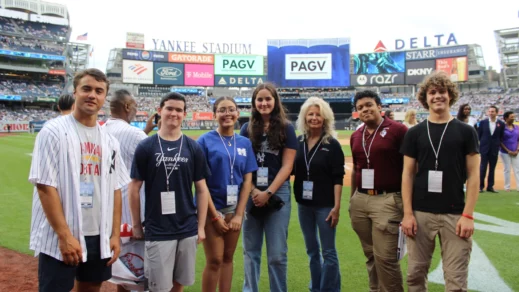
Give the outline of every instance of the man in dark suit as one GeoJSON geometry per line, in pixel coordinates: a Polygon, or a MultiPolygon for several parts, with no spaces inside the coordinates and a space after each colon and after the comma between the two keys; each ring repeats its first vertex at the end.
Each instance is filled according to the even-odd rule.
{"type": "Polygon", "coordinates": [[[496,106],[490,106],[487,112],[489,118],[479,122],[477,126],[477,131],[479,136],[480,144],[481,161],[480,170],[480,192],[484,192],[484,184],[487,171],[487,164],[489,167],[489,172],[487,186],[487,191],[494,193],[498,193],[494,189],[494,173],[498,158],[498,154],[505,127],[505,125],[503,121],[497,119],[498,109],[496,106]]]}

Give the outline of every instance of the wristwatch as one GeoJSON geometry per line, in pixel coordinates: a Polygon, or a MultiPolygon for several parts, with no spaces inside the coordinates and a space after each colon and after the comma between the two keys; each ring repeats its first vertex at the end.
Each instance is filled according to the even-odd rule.
{"type": "Polygon", "coordinates": [[[269,197],[273,195],[274,194],[268,187],[266,191],[269,196],[269,197]]]}

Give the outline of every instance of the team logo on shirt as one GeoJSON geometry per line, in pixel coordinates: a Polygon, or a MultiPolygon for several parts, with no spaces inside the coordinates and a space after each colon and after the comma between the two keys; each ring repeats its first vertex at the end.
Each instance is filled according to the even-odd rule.
{"type": "Polygon", "coordinates": [[[383,137],[385,137],[386,133],[387,135],[387,130],[390,128],[385,128],[381,131],[380,135],[383,137]]]}
{"type": "Polygon", "coordinates": [[[237,148],[238,154],[239,155],[247,157],[245,156],[247,156],[246,153],[246,149],[244,148],[237,148]]]}
{"type": "MultiPolygon", "coordinates": [[[[164,167],[160,164],[165,163],[168,170],[170,170],[177,162],[186,163],[190,160],[186,157],[180,157],[180,154],[178,153],[173,157],[166,156],[161,153],[155,153],[156,159],[156,167],[164,167]]],[[[178,164],[177,167],[178,169],[178,164]]]]}

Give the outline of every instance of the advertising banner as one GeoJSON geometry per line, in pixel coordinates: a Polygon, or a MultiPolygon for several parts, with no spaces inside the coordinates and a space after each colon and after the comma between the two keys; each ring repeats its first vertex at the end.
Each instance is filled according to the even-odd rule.
{"type": "Polygon", "coordinates": [[[154,63],[154,84],[167,85],[184,85],[184,64],[166,63],[162,63],[156,62],[158,63],[154,63]]]}
{"type": "Polygon", "coordinates": [[[193,112],[192,116],[192,120],[213,120],[214,118],[213,113],[211,112],[193,112]]]}
{"type": "Polygon", "coordinates": [[[214,86],[221,87],[255,87],[259,84],[263,84],[266,80],[266,76],[229,76],[215,75],[215,79],[214,86]]]}
{"type": "Polygon", "coordinates": [[[168,58],[169,62],[178,63],[203,64],[214,64],[214,55],[206,54],[196,54],[174,53],[170,53],[172,52],[168,53],[168,58]]]}
{"type": "Polygon", "coordinates": [[[434,59],[454,57],[467,56],[468,52],[468,46],[464,45],[460,46],[455,46],[440,48],[435,48],[419,50],[406,51],[405,56],[406,60],[419,60],[434,59]]]}
{"type": "Polygon", "coordinates": [[[449,75],[452,82],[459,82],[468,80],[468,72],[467,57],[457,57],[459,58],[454,58],[436,59],[436,70],[445,72],[449,75]]]}
{"type": "Polygon", "coordinates": [[[169,93],[171,89],[169,86],[139,86],[138,91],[139,94],[144,95],[159,95],[161,96],[165,95],[169,93]]]}
{"type": "Polygon", "coordinates": [[[32,58],[48,60],[63,61],[65,61],[65,56],[52,55],[36,53],[25,52],[13,51],[8,50],[0,49],[0,55],[6,55],[18,57],[32,58]]]}
{"type": "Polygon", "coordinates": [[[21,101],[22,99],[22,97],[17,95],[0,95],[0,100],[17,101],[21,101]]]}
{"type": "Polygon", "coordinates": [[[20,122],[16,121],[0,121],[0,132],[28,132],[29,130],[29,122],[27,121],[20,122]],[[8,125],[10,126],[10,130],[8,129],[8,125]]]}
{"type": "Polygon", "coordinates": [[[435,60],[424,60],[420,61],[406,61],[406,71],[405,82],[410,85],[414,84],[418,84],[422,82],[425,77],[433,72],[436,68],[436,64],[435,60]]]}
{"type": "Polygon", "coordinates": [[[38,102],[57,102],[58,100],[58,98],[54,97],[37,97],[36,100],[38,102]]]}
{"type": "Polygon", "coordinates": [[[66,75],[66,71],[62,69],[50,69],[48,72],[48,74],[53,75],[66,75]]]}
{"type": "Polygon", "coordinates": [[[187,86],[214,86],[214,65],[190,64],[185,64],[185,75],[184,84],[187,86]]]}
{"type": "Polygon", "coordinates": [[[149,62],[128,60],[123,60],[123,83],[144,84],[153,84],[153,62],[149,62]]]}
{"type": "Polygon", "coordinates": [[[267,79],[280,87],[345,87],[350,85],[349,73],[350,69],[350,42],[349,38],[334,38],[332,39],[268,40],[268,70],[267,79]]]}
{"type": "Polygon", "coordinates": [[[158,62],[168,62],[168,53],[166,52],[159,52],[143,50],[129,49],[122,49],[123,59],[130,60],[155,61],[158,62]]]}
{"type": "Polygon", "coordinates": [[[404,85],[405,73],[396,73],[394,74],[382,74],[360,75],[351,75],[351,84],[355,86],[367,86],[390,85],[404,85]]]}
{"type": "Polygon", "coordinates": [[[202,95],[204,94],[204,90],[195,88],[171,88],[170,90],[171,92],[175,92],[183,94],[195,94],[202,95]]]}
{"type": "Polygon", "coordinates": [[[215,66],[214,70],[216,75],[239,75],[256,76],[264,74],[264,56],[244,55],[215,55],[215,66]]]}
{"type": "Polygon", "coordinates": [[[378,74],[401,73],[405,72],[405,52],[380,52],[378,53],[357,54],[353,56],[354,62],[354,74],[378,74]]]}
{"type": "Polygon", "coordinates": [[[127,32],[126,43],[126,48],[144,49],[144,34],[140,33],[137,33],[127,32]]]}

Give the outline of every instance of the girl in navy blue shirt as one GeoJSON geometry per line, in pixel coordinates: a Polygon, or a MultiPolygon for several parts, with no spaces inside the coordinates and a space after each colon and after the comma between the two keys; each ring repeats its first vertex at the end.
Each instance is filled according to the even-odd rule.
{"type": "Polygon", "coordinates": [[[245,280],[243,291],[258,291],[258,286],[260,271],[261,252],[264,238],[267,246],[267,254],[270,288],[271,292],[281,292],[288,291],[287,284],[287,239],[291,208],[290,199],[290,185],[288,180],[291,173],[298,144],[294,128],[287,118],[278,94],[274,86],[268,83],[258,85],[252,94],[252,106],[250,122],[243,125],[240,134],[247,137],[251,140],[258,165],[258,170],[253,175],[253,188],[250,199],[247,205],[247,213],[254,207],[264,210],[254,214],[248,213],[245,219],[243,229],[243,239],[245,280]],[[272,210],[266,206],[272,196],[282,201],[284,205],[278,210],[272,210]]]}
{"type": "Polygon", "coordinates": [[[243,218],[252,183],[252,172],[258,169],[251,143],[247,138],[235,134],[234,129],[239,113],[234,99],[227,97],[221,97],[214,102],[213,111],[219,128],[201,136],[198,141],[205,155],[212,173],[207,182],[210,193],[208,216],[211,220],[207,220],[205,228],[206,236],[204,243],[204,248],[206,256],[206,264],[202,278],[202,291],[215,291],[219,282],[219,291],[225,292],[231,290],[233,267],[233,258],[240,232],[243,218]]]}

